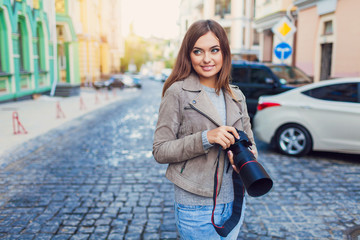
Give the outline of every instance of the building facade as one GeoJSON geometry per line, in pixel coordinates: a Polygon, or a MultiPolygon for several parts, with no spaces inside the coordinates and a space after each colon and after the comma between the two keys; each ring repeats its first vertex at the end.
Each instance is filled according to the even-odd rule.
{"type": "Polygon", "coordinates": [[[82,83],[90,83],[110,74],[120,72],[120,59],[124,52],[124,42],[121,32],[121,17],[120,12],[121,0],[109,0],[105,1],[97,0],[0,0],[0,102],[32,98],[34,94],[55,94],[55,89],[60,85],[65,84],[78,86],[82,83]]]}
{"type": "Polygon", "coordinates": [[[332,78],[343,77],[360,77],[360,50],[360,28],[357,26],[360,21],[360,15],[357,13],[360,8],[360,1],[356,0],[297,0],[293,2],[298,8],[298,21],[296,45],[297,50],[296,59],[297,66],[304,70],[308,74],[314,76],[314,81],[332,78]]]}
{"type": "Polygon", "coordinates": [[[0,101],[6,101],[14,99],[18,99],[27,98],[31,95],[50,91],[55,72],[54,59],[54,42],[51,36],[51,27],[49,21],[49,16],[52,15],[52,9],[41,0],[26,1],[16,0],[18,1],[0,0],[0,101]]]}
{"type": "Polygon", "coordinates": [[[198,0],[194,1],[188,0],[184,0],[181,2],[180,21],[181,36],[183,36],[190,25],[195,21],[201,19],[213,19],[219,22],[224,28],[227,33],[229,40],[233,59],[258,60],[259,54],[259,37],[258,32],[254,31],[253,24],[255,9],[254,0],[198,0]]]}
{"type": "Polygon", "coordinates": [[[71,3],[76,10],[73,15],[76,23],[75,28],[76,33],[79,40],[80,69],[81,81],[84,84],[88,84],[102,78],[108,78],[110,74],[120,72],[120,59],[124,53],[124,41],[121,32],[121,0],[109,0],[105,1],[97,0],[75,0],[71,3]]]}
{"type": "Polygon", "coordinates": [[[72,17],[77,9],[74,9],[72,5],[73,1],[67,0],[55,0],[56,22],[56,35],[57,37],[56,42],[57,46],[55,50],[57,58],[57,74],[56,78],[58,83],[80,84],[79,63],[79,45],[77,37],[74,26],[74,21],[72,17]]]}

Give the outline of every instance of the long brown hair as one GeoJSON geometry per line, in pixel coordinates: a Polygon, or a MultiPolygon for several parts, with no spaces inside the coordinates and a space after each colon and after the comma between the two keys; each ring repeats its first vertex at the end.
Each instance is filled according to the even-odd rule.
{"type": "Polygon", "coordinates": [[[222,26],[214,20],[199,20],[192,24],[185,35],[180,48],[174,67],[172,72],[164,84],[163,89],[162,95],[164,95],[166,91],[174,82],[182,80],[189,76],[192,73],[196,73],[193,68],[191,63],[190,54],[196,42],[200,37],[204,35],[210,31],[215,34],[219,41],[223,60],[223,64],[221,69],[218,74],[218,81],[216,81],[215,86],[216,93],[219,95],[220,89],[224,89],[230,93],[232,93],[229,86],[229,82],[231,67],[231,55],[229,43],[226,33],[222,26]]]}

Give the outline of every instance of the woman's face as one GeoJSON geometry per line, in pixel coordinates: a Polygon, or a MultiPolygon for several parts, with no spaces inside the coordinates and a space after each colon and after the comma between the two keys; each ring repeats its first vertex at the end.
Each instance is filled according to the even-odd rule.
{"type": "Polygon", "coordinates": [[[215,83],[217,79],[217,75],[221,69],[223,64],[223,60],[219,41],[213,32],[209,31],[209,32],[199,38],[196,42],[191,52],[190,56],[192,65],[194,69],[197,73],[199,75],[200,81],[203,85],[210,87],[215,87],[215,83]]]}

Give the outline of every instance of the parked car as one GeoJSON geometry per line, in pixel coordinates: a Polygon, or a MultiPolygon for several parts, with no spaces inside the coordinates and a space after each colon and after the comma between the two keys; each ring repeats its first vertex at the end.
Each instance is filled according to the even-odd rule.
{"type": "Polygon", "coordinates": [[[109,90],[111,90],[113,88],[120,88],[120,89],[124,88],[125,85],[123,81],[122,82],[122,77],[119,73],[118,75],[112,75],[110,78],[110,79],[103,81],[97,81],[93,83],[94,88],[97,89],[106,88],[109,90]]]}
{"type": "Polygon", "coordinates": [[[259,98],[260,96],[267,95],[273,95],[287,91],[293,89],[298,85],[293,84],[289,86],[284,79],[280,79],[269,67],[262,63],[256,62],[252,62],[240,60],[237,61],[233,61],[232,64],[231,83],[238,86],[242,91],[245,94],[249,115],[251,118],[255,115],[259,98]]]}
{"type": "Polygon", "coordinates": [[[284,64],[283,64],[266,63],[265,65],[269,67],[277,76],[282,81],[281,79],[286,80],[286,84],[291,85],[298,87],[299,85],[303,85],[308,84],[313,82],[312,78],[307,75],[307,74],[297,67],[295,66],[291,66],[284,64]]]}
{"type": "Polygon", "coordinates": [[[259,98],[258,110],[254,118],[254,130],[255,134],[258,139],[270,144],[284,154],[294,156],[301,156],[307,154],[310,150],[319,151],[326,151],[356,154],[360,154],[360,78],[342,78],[344,79],[328,80],[314,83],[301,87],[273,96],[263,96],[259,98]]]}
{"type": "Polygon", "coordinates": [[[125,86],[126,87],[130,88],[137,87],[135,88],[140,88],[142,87],[141,82],[141,77],[139,75],[131,74],[126,74],[122,76],[122,80],[125,86]]]}

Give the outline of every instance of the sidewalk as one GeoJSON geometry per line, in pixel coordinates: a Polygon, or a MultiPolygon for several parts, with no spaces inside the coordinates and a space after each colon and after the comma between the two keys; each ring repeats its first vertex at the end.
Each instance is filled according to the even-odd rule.
{"type": "MultiPolygon", "coordinates": [[[[81,88],[80,92],[80,96],[66,97],[59,97],[41,96],[36,99],[13,102],[0,104],[0,164],[1,162],[1,155],[14,149],[21,144],[27,141],[43,134],[54,128],[58,127],[66,122],[114,102],[123,99],[122,93],[127,90],[113,89],[112,91],[108,91],[105,89],[98,91],[92,88],[81,88]],[[14,134],[13,119],[13,112],[17,112],[19,121],[28,133],[14,134]]],[[[18,123],[14,125],[18,127],[18,123]]]]}

